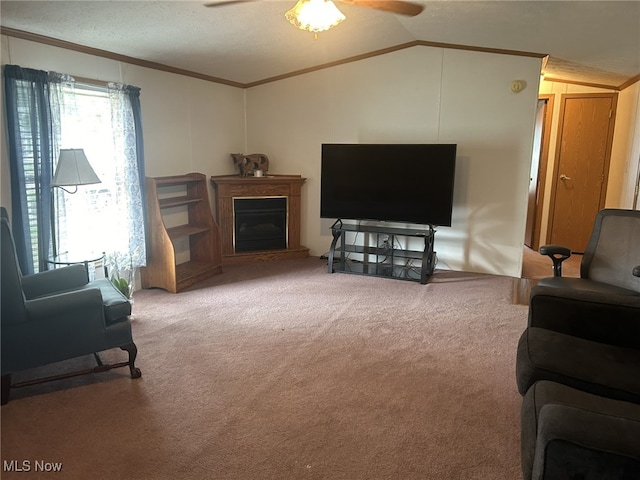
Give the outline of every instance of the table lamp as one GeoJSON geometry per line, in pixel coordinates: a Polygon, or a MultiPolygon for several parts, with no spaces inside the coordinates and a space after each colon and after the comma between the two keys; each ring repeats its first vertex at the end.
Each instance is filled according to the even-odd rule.
{"type": "MultiPolygon", "coordinates": [[[[60,188],[66,192],[72,194],[77,193],[79,185],[85,185],[102,183],[89,163],[83,149],[61,149],[54,176],[52,181],[51,186],[60,188]],[[72,192],[63,187],[74,186],[75,188],[72,192]]],[[[54,201],[52,204],[52,231],[53,249],[54,257],[58,255],[58,242],[56,225],[57,215],[54,201]]]]}
{"type": "Polygon", "coordinates": [[[55,173],[52,182],[52,187],[59,187],[71,194],[76,193],[78,185],[84,185],[102,183],[89,163],[83,149],[61,149],[55,173]],[[75,186],[75,191],[70,191],[64,188],[66,186],[75,186]]]}

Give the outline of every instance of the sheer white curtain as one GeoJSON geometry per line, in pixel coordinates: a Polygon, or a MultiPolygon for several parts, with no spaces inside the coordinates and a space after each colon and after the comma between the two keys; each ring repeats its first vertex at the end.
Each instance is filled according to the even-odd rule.
{"type": "MultiPolygon", "coordinates": [[[[60,149],[65,147],[62,139],[63,131],[65,131],[65,136],[69,137],[68,129],[70,125],[69,119],[75,118],[78,113],[75,96],[74,79],[68,75],[49,72],[49,80],[54,79],[58,81],[49,81],[49,102],[51,113],[51,121],[53,160],[53,172],[56,168],[60,149]]],[[[73,213],[73,206],[78,202],[67,201],[65,191],[53,187],[51,191],[53,205],[52,220],[53,224],[52,239],[52,254],[63,254],[73,247],[73,242],[69,243],[69,238],[73,236],[73,231],[70,232],[67,212],[73,213]]],[[[73,140],[67,139],[67,143],[73,140]]]]}
{"type": "Polygon", "coordinates": [[[138,166],[135,123],[130,99],[125,85],[110,83],[108,87],[108,98],[110,106],[111,129],[114,153],[118,161],[114,163],[114,189],[115,197],[113,202],[117,209],[117,216],[113,218],[114,226],[120,232],[118,240],[123,245],[110,257],[112,269],[123,274],[123,278],[130,278],[133,283],[133,272],[135,268],[146,265],[145,231],[143,197],[139,180],[140,176],[138,166]]]}

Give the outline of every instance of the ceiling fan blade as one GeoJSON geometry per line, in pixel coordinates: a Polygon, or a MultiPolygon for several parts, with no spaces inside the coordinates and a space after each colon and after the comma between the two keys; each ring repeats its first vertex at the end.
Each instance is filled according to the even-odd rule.
{"type": "Polygon", "coordinates": [[[408,16],[415,16],[422,12],[424,8],[422,5],[410,2],[398,0],[338,0],[344,3],[385,11],[408,16]]]}
{"type": "Polygon", "coordinates": [[[206,3],[203,5],[206,7],[216,7],[229,5],[239,3],[244,3],[256,1],[258,0],[221,0],[221,1],[206,3]]]}

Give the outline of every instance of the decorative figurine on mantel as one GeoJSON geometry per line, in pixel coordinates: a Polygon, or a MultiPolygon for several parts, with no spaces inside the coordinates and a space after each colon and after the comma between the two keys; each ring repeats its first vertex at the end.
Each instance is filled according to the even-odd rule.
{"type": "Polygon", "coordinates": [[[260,177],[266,175],[269,167],[269,158],[264,154],[257,153],[248,155],[240,154],[242,153],[234,154],[232,152],[231,156],[235,165],[237,165],[240,171],[239,175],[242,177],[253,176],[260,177]]]}

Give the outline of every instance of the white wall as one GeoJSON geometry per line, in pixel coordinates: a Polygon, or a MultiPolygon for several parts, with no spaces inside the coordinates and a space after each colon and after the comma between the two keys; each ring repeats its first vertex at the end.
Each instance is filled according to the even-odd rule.
{"type": "Polygon", "coordinates": [[[247,92],[247,125],[248,151],[268,154],[271,162],[270,171],[274,173],[300,174],[309,179],[303,189],[303,244],[310,248],[313,255],[325,254],[331,241],[329,220],[321,220],[319,214],[320,144],[333,142],[356,143],[457,143],[458,151],[452,228],[439,227],[435,246],[440,262],[438,267],[516,276],[520,275],[529,170],[540,64],[539,59],[420,46],[252,88],[247,92]],[[510,91],[511,81],[524,79],[529,85],[522,93],[515,94],[510,91]]]}
{"type": "MultiPolygon", "coordinates": [[[[141,87],[146,169],[150,177],[198,171],[210,175],[235,173],[229,156],[230,152],[265,153],[270,157],[272,173],[301,174],[309,179],[303,189],[302,242],[317,256],[328,251],[330,221],[319,219],[320,144],[324,142],[425,142],[458,143],[458,152],[453,227],[438,229],[436,245],[441,268],[520,276],[529,168],[540,65],[540,59],[427,47],[416,47],[243,90],[8,37],[2,36],[2,62],[102,80],[123,82],[141,87]],[[529,86],[518,95],[509,91],[512,80],[525,80],[529,86]]],[[[7,182],[7,157],[2,151],[2,186],[7,182]]]]}

